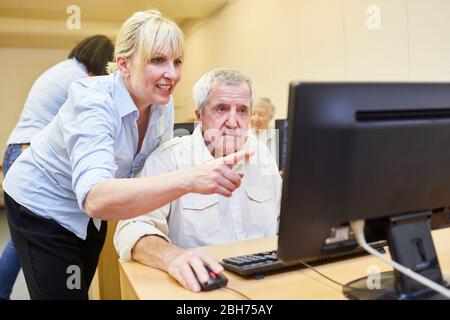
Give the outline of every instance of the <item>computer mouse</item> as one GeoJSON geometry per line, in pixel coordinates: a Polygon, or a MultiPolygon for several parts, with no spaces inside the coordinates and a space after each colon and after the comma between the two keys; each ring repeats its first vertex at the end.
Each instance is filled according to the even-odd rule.
{"type": "Polygon", "coordinates": [[[226,286],[228,282],[228,279],[221,273],[216,273],[212,271],[209,267],[205,266],[206,269],[208,273],[209,277],[208,281],[202,284],[199,280],[201,287],[202,291],[209,291],[221,288],[226,286]]]}

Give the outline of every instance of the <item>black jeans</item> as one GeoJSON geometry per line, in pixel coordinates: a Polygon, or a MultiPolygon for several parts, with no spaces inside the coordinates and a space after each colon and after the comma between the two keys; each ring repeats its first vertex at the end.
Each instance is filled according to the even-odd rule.
{"type": "Polygon", "coordinates": [[[106,222],[102,222],[99,232],[91,219],[89,223],[86,240],[82,240],[53,220],[40,217],[15,201],[5,193],[5,203],[11,235],[20,260],[31,299],[88,299],[88,290],[95,272],[106,235],[106,222]]]}

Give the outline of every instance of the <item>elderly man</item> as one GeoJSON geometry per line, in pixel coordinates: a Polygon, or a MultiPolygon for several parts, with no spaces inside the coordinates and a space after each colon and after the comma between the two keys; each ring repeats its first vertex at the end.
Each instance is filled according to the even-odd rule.
{"type": "MultiPolygon", "coordinates": [[[[167,272],[186,288],[195,292],[200,291],[199,281],[204,283],[209,279],[205,266],[217,273],[223,271],[222,266],[212,257],[200,249],[195,247],[236,241],[273,235],[277,232],[281,186],[281,178],[276,164],[267,147],[247,135],[249,125],[254,92],[250,79],[236,71],[228,69],[216,69],[204,74],[192,89],[197,107],[196,114],[199,124],[192,135],[175,138],[162,145],[148,158],[140,175],[145,176],[157,175],[170,171],[187,169],[242,149],[249,149],[255,152],[249,163],[240,164],[236,170],[243,176],[240,187],[232,193],[221,192],[229,197],[215,194],[209,195],[190,193],[149,214],[128,220],[119,222],[115,236],[115,245],[121,258],[127,260],[131,259],[167,272]]],[[[231,182],[222,176],[224,186],[231,182]]]]}

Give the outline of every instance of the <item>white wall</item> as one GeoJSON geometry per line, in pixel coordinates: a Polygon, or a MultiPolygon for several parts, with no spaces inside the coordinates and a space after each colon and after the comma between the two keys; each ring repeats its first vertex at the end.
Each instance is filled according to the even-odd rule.
{"type": "Polygon", "coordinates": [[[38,76],[47,69],[58,62],[64,60],[67,56],[70,50],[62,49],[38,49],[16,48],[0,48],[0,60],[2,63],[2,80],[0,86],[0,111],[1,115],[0,120],[0,150],[3,160],[3,154],[6,147],[7,138],[14,127],[18,119],[29,90],[38,76]]]}
{"type": "MultiPolygon", "coordinates": [[[[234,0],[210,17],[187,28],[186,37],[186,53],[182,80],[175,92],[176,120],[180,122],[193,120],[194,114],[191,88],[200,75],[213,68],[226,66],[238,69],[252,78],[258,95],[270,97],[277,107],[276,119],[287,117],[287,99],[289,82],[298,80],[327,81],[450,81],[450,3],[446,0],[234,0]],[[371,30],[367,28],[367,20],[371,17],[366,11],[370,5],[377,5],[381,11],[381,29],[371,30]]],[[[32,83],[47,68],[65,58],[69,50],[58,49],[0,48],[0,58],[2,62],[3,80],[0,86],[1,107],[0,128],[0,150],[2,154],[8,136],[16,122],[32,83]]]]}
{"type": "Polygon", "coordinates": [[[176,121],[187,121],[193,114],[193,102],[191,96],[191,88],[200,75],[214,67],[230,67],[238,69],[252,78],[258,95],[271,97],[277,107],[276,118],[284,118],[287,114],[288,85],[290,81],[450,81],[450,43],[448,39],[450,32],[450,1],[446,0],[241,0],[235,0],[204,21],[191,27],[186,36],[186,54],[182,81],[175,92],[176,112],[176,121]],[[373,4],[380,9],[380,29],[369,29],[367,23],[375,15],[366,11],[373,4]]]}
{"type": "MultiPolygon", "coordinates": [[[[193,114],[193,104],[191,94],[192,86],[201,74],[213,68],[220,67],[229,67],[237,69],[251,77],[256,87],[257,94],[269,96],[278,106],[285,102],[288,79],[294,79],[298,73],[300,62],[295,53],[299,51],[299,39],[298,16],[291,11],[299,11],[299,0],[283,0],[283,6],[278,1],[256,0],[233,1],[219,12],[202,23],[194,27],[192,31],[187,33],[186,42],[186,53],[182,80],[175,93],[175,101],[177,106],[176,115],[177,120],[184,121],[193,114]]],[[[278,112],[284,108],[280,108],[278,112]]]]}

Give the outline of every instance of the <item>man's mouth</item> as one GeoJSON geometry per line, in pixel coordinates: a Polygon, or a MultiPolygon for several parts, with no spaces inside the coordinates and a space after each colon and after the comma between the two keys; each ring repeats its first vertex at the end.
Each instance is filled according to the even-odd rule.
{"type": "Polygon", "coordinates": [[[223,133],[222,136],[225,137],[239,137],[240,135],[239,134],[235,134],[223,133]]]}

